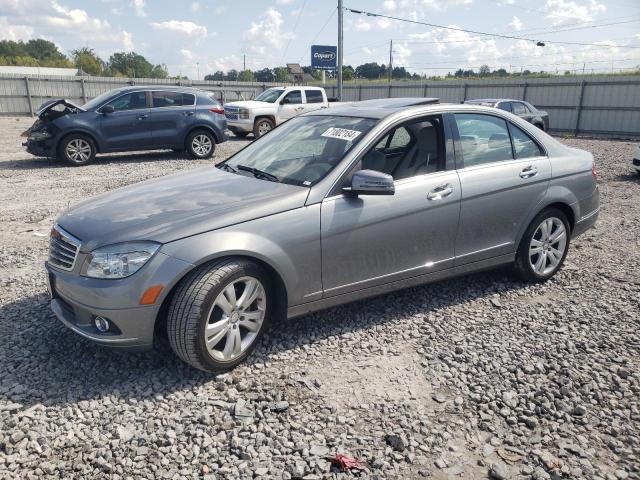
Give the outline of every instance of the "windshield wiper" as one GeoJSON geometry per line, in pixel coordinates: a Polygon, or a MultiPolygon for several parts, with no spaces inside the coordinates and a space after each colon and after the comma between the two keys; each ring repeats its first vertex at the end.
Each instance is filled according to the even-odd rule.
{"type": "Polygon", "coordinates": [[[232,173],[237,173],[237,170],[233,167],[232,166],[227,164],[228,163],[225,163],[218,165],[217,168],[222,169],[223,169],[232,173]]]}
{"type": "Polygon", "coordinates": [[[257,178],[262,178],[271,181],[276,182],[280,182],[280,179],[276,176],[267,172],[260,170],[256,168],[244,165],[237,165],[238,170],[246,171],[251,173],[257,178]]]}

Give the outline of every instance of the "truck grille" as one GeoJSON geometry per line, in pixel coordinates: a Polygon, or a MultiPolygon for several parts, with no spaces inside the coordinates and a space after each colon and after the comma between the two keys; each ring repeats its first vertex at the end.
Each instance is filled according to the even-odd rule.
{"type": "Polygon", "coordinates": [[[56,224],[52,229],[50,235],[50,242],[49,263],[53,266],[60,269],[69,271],[73,269],[81,243],[78,239],[69,234],[56,224]]]}
{"type": "Polygon", "coordinates": [[[225,113],[225,117],[229,120],[239,120],[239,108],[237,107],[226,107],[225,105],[224,109],[225,113]]]}

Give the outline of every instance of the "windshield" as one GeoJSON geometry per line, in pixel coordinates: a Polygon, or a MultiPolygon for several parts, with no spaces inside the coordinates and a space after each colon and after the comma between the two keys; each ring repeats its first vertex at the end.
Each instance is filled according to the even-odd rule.
{"type": "Polygon", "coordinates": [[[280,96],[284,91],[284,89],[278,88],[272,88],[263,92],[254,99],[257,101],[261,101],[270,103],[274,103],[280,96]]]}
{"type": "Polygon", "coordinates": [[[91,110],[99,106],[104,102],[110,98],[120,93],[120,91],[111,90],[100,95],[94,98],[81,106],[85,110],[91,110]]]}
{"type": "MultiPolygon", "coordinates": [[[[299,186],[311,186],[326,176],[342,159],[349,150],[362,139],[369,130],[376,124],[378,120],[367,118],[328,116],[305,116],[292,119],[250,144],[223,164],[223,168],[230,170],[230,166],[240,174],[246,174],[248,167],[275,177],[276,181],[299,186]]],[[[255,174],[259,178],[265,177],[255,174]]]]}

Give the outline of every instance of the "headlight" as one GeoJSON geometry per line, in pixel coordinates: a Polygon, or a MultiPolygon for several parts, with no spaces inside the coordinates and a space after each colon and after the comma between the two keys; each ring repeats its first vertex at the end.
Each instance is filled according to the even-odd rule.
{"type": "Polygon", "coordinates": [[[240,108],[238,112],[239,112],[239,118],[244,119],[249,119],[249,110],[246,108],[240,108]]]}
{"type": "Polygon", "coordinates": [[[159,249],[160,244],[153,242],[142,241],[140,242],[132,242],[117,244],[99,248],[91,252],[86,270],[85,275],[92,278],[111,279],[125,278],[133,274],[141,268],[155,253],[159,249]]]}
{"type": "Polygon", "coordinates": [[[29,135],[29,139],[35,141],[40,141],[48,139],[52,137],[51,133],[45,130],[41,131],[39,131],[30,133],[29,135]]]}

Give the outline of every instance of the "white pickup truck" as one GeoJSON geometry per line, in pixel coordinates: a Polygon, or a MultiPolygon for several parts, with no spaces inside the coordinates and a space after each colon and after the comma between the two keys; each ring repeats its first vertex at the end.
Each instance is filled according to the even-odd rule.
{"type": "Polygon", "coordinates": [[[244,137],[251,133],[257,138],[271,130],[281,123],[302,113],[322,108],[327,108],[329,104],[325,90],[319,87],[311,87],[292,86],[271,88],[264,91],[253,100],[231,102],[224,105],[224,109],[229,129],[237,136],[244,137]]]}

